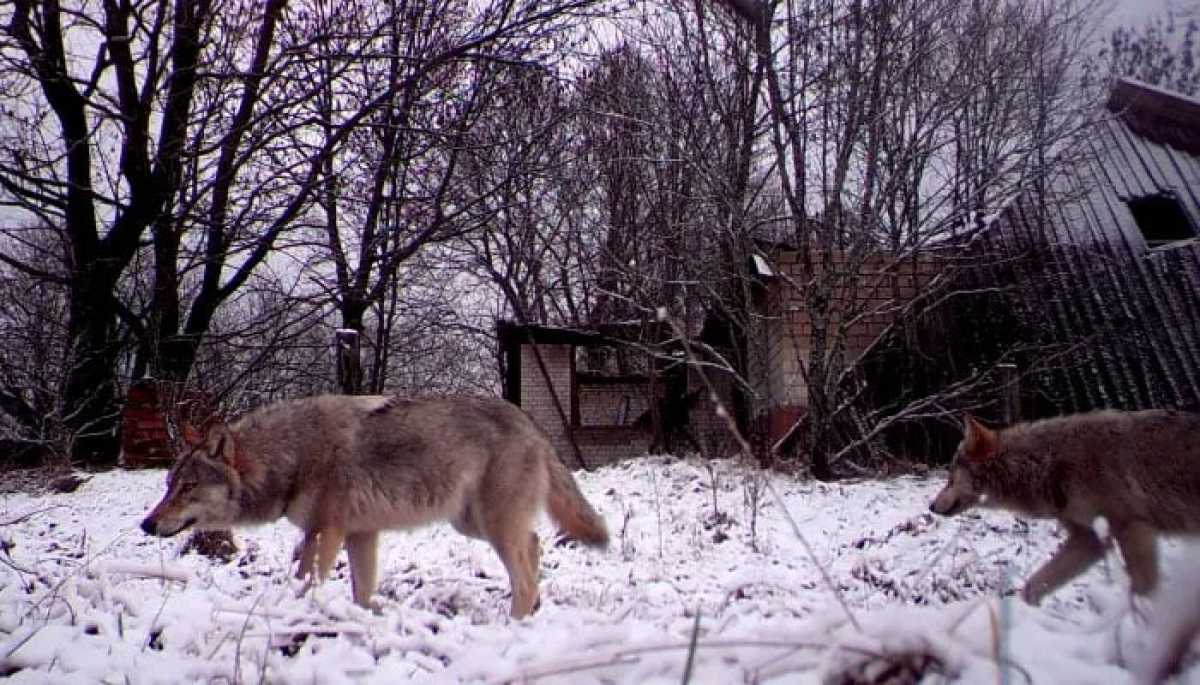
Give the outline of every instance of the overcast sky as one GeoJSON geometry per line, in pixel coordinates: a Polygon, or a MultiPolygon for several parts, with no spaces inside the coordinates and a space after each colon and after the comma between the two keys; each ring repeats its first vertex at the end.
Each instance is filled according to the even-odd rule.
{"type": "Polygon", "coordinates": [[[1200,1],[1196,0],[1115,0],[1113,8],[1108,18],[1107,25],[1110,29],[1120,26],[1133,28],[1141,25],[1148,18],[1165,13],[1168,8],[1195,12],[1200,1]]]}

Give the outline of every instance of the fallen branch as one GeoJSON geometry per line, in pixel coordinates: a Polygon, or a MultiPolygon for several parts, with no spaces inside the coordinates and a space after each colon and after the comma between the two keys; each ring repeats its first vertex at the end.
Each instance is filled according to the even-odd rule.
{"type": "Polygon", "coordinates": [[[38,514],[53,510],[55,509],[64,508],[65,505],[52,505],[46,507],[28,512],[16,518],[6,521],[0,521],[0,527],[19,524],[32,517],[38,514]]]}
{"type": "Polygon", "coordinates": [[[116,560],[108,560],[95,563],[93,567],[97,572],[107,575],[128,575],[146,578],[153,578],[187,584],[193,578],[193,574],[185,567],[176,565],[160,564],[154,566],[116,560]]]}

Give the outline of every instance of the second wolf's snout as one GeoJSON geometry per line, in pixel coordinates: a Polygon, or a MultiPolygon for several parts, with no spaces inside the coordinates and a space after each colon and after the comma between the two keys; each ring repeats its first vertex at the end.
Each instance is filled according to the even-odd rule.
{"type": "Polygon", "coordinates": [[[944,516],[953,516],[965,509],[969,503],[973,503],[973,498],[968,497],[963,493],[958,492],[953,489],[953,485],[948,485],[941,490],[932,501],[929,506],[929,510],[933,513],[944,516]]]}
{"type": "Polygon", "coordinates": [[[965,487],[967,479],[961,474],[959,465],[953,465],[948,476],[947,480],[931,501],[928,508],[932,513],[944,516],[952,516],[965,509],[971,498],[970,488],[965,487]]]}
{"type": "Polygon", "coordinates": [[[167,532],[160,523],[156,515],[151,514],[141,522],[140,527],[145,534],[160,537],[171,537],[174,533],[167,532]]]}

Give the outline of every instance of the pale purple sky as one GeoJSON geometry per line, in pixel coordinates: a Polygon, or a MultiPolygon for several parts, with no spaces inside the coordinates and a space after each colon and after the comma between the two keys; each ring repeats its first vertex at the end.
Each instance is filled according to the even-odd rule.
{"type": "Polygon", "coordinates": [[[1109,30],[1122,26],[1130,28],[1137,28],[1148,18],[1165,13],[1168,7],[1178,12],[1185,11],[1195,13],[1200,2],[1196,0],[1114,0],[1113,8],[1106,22],[1106,26],[1109,30]]]}

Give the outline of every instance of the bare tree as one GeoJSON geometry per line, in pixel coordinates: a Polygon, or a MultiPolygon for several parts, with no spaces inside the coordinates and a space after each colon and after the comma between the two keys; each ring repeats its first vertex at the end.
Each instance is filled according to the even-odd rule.
{"type": "Polygon", "coordinates": [[[469,136],[501,102],[493,100],[494,82],[508,65],[539,61],[550,43],[573,28],[570,13],[583,11],[588,3],[574,2],[478,6],[456,0],[448,2],[404,3],[343,8],[311,29],[320,59],[315,66],[329,76],[315,79],[327,84],[313,104],[325,138],[338,135],[342,125],[338,103],[370,101],[382,83],[394,93],[370,120],[362,133],[350,137],[342,152],[328,159],[322,174],[321,210],[333,279],[319,278],[336,301],[343,327],[363,331],[367,313],[375,312],[372,362],[368,386],[376,391],[383,387],[403,269],[424,247],[449,241],[482,227],[491,218],[477,209],[487,203],[495,187],[479,183],[480,176],[464,173],[463,158],[469,136]],[[371,34],[362,34],[363,21],[372,16],[381,29],[371,34]]]}
{"type": "MultiPolygon", "coordinates": [[[[0,156],[0,202],[20,217],[19,226],[39,225],[66,245],[65,270],[51,274],[33,269],[7,248],[20,243],[13,224],[0,256],[10,267],[65,286],[68,300],[66,370],[60,393],[65,428],[76,436],[75,457],[109,463],[114,458],[121,325],[135,334],[139,351],[131,370],[181,382],[187,378],[220,306],[247,284],[260,266],[292,246],[291,258],[306,258],[304,226],[313,224],[317,193],[329,190],[332,174],[348,170],[342,151],[382,130],[381,154],[365,161],[376,180],[394,178],[392,158],[416,159],[390,149],[408,124],[398,117],[414,93],[464,94],[455,83],[469,63],[494,59],[543,59],[550,54],[555,19],[591,8],[591,0],[537,3],[508,0],[355,6],[340,14],[322,2],[296,4],[242,0],[136,4],[112,2],[68,8],[52,1],[16,0],[0,4],[2,89],[13,96],[0,113],[0,132],[6,143],[0,156]],[[127,271],[149,238],[152,251],[153,281],[127,271]],[[337,14],[354,39],[340,42],[315,17],[337,14]],[[418,51],[403,56],[395,51],[402,36],[429,38],[418,51]],[[121,297],[140,285],[152,290],[149,299],[121,297]],[[325,102],[324,118],[311,116],[313,102],[325,102]],[[381,85],[363,79],[388,73],[381,85]],[[312,68],[322,60],[335,71],[312,68]]],[[[442,228],[441,209],[419,217],[364,218],[364,239],[353,244],[369,257],[344,284],[350,318],[378,296],[399,261],[423,242],[415,237],[442,228]],[[392,229],[410,221],[415,233],[405,238],[392,229]]],[[[436,183],[416,191],[418,197],[437,197],[436,183]]],[[[377,201],[392,189],[372,182],[377,201]]],[[[450,175],[422,172],[423,184],[450,175]]],[[[457,98],[442,97],[440,106],[450,106],[457,98]]]]}
{"type": "Polygon", "coordinates": [[[63,434],[54,423],[59,416],[57,391],[64,369],[63,365],[67,306],[66,287],[54,275],[63,273],[63,266],[53,246],[40,243],[51,233],[42,231],[30,231],[28,237],[33,243],[13,246],[13,255],[23,261],[25,268],[19,270],[0,263],[0,336],[6,343],[0,350],[0,446],[0,450],[32,462],[43,456],[62,454],[67,446],[54,443],[63,434]],[[41,272],[46,276],[31,275],[30,270],[41,272]]]}
{"type": "MultiPolygon", "coordinates": [[[[670,131],[673,158],[681,160],[694,179],[688,204],[701,209],[689,230],[696,236],[681,246],[690,256],[680,274],[684,297],[664,302],[673,316],[681,317],[691,337],[706,329],[710,342],[718,344],[728,356],[709,358],[722,372],[742,381],[732,387],[733,410],[744,427],[765,410],[764,377],[766,347],[758,320],[761,315],[756,300],[757,284],[747,265],[760,253],[761,242],[776,238],[777,194],[767,189],[774,161],[765,152],[766,118],[761,97],[764,69],[755,57],[750,27],[716,8],[695,3],[675,2],[643,22],[638,41],[663,64],[661,106],[671,114],[655,126],[670,131]]],[[[752,442],[761,457],[767,456],[761,432],[751,431],[752,442]]]]}
{"type": "Polygon", "coordinates": [[[472,205],[472,222],[482,227],[467,244],[473,268],[499,289],[510,316],[543,323],[578,324],[586,305],[586,287],[581,278],[585,254],[575,230],[579,225],[591,175],[578,160],[579,146],[574,133],[578,131],[571,86],[549,71],[524,67],[508,68],[494,84],[493,104],[465,139],[464,179],[470,180],[469,196],[480,200],[472,205]]]}
{"type": "Polygon", "coordinates": [[[1110,34],[1106,46],[1099,51],[1089,70],[1091,78],[1128,77],[1189,95],[1200,93],[1200,9],[1189,11],[1168,11],[1165,16],[1155,17],[1139,27],[1119,27],[1110,34]]]}
{"type": "MultiPolygon", "coordinates": [[[[0,113],[8,140],[0,166],[5,203],[60,233],[67,248],[66,270],[60,278],[68,293],[66,372],[61,390],[62,410],[68,428],[75,436],[75,457],[106,462],[115,456],[117,320],[122,308],[115,296],[118,281],[139,247],[141,238],[179,189],[188,118],[194,99],[204,32],[209,25],[211,2],[145,5],[111,2],[76,10],[51,1],[15,0],[0,6],[0,24],[4,25],[0,59],[17,96],[0,113]]],[[[14,268],[24,268],[20,260],[5,252],[2,259],[14,268]]]]}
{"type": "Polygon", "coordinates": [[[731,0],[725,4],[754,29],[754,45],[764,72],[781,193],[788,205],[790,241],[801,262],[794,284],[809,334],[796,351],[799,371],[807,392],[805,446],[814,476],[831,476],[830,456],[852,436],[835,436],[835,417],[847,406],[845,377],[859,352],[849,344],[848,333],[867,316],[886,315],[896,304],[865,296],[901,264],[973,225],[965,218],[990,211],[1027,184],[1045,177],[1063,158],[1091,103],[1077,94],[1070,76],[1082,53],[1091,3],[886,1],[792,0],[782,3],[731,0]]]}
{"type": "MultiPolygon", "coordinates": [[[[504,315],[524,320],[582,326],[643,321],[648,352],[655,355],[659,341],[658,308],[666,306],[696,334],[712,312],[734,321],[742,351],[753,338],[744,325],[752,315],[743,265],[752,250],[755,204],[765,173],[755,167],[756,134],[761,130],[755,88],[733,61],[752,68],[754,56],[742,41],[733,39],[742,28],[740,22],[682,2],[669,8],[643,9],[622,44],[606,49],[590,67],[571,81],[550,73],[515,72],[500,96],[507,104],[491,126],[480,127],[471,139],[470,176],[495,188],[480,210],[489,213],[488,229],[475,236],[473,260],[499,289],[506,303],[504,315]]],[[[682,380],[679,358],[662,353],[657,361],[672,379],[682,380]]],[[[748,365],[743,354],[726,365],[743,372],[748,365]]]]}

